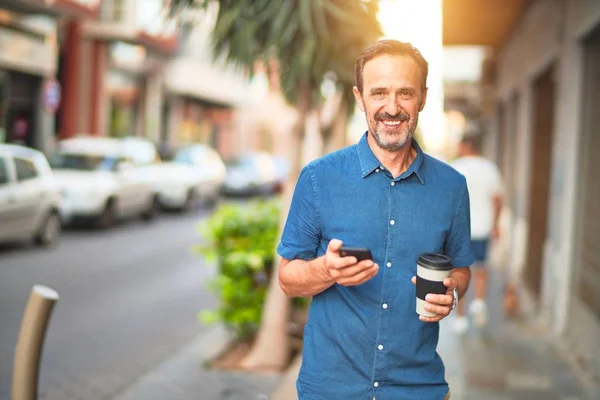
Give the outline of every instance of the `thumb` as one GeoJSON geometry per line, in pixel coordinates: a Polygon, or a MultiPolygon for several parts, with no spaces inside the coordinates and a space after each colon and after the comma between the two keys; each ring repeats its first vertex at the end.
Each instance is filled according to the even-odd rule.
{"type": "Polygon", "coordinates": [[[342,246],[343,246],[343,242],[341,240],[335,239],[333,239],[329,242],[327,250],[333,252],[338,253],[342,246]]]}
{"type": "Polygon", "coordinates": [[[414,276],[411,278],[411,282],[414,284],[416,284],[416,276],[414,276]]]}

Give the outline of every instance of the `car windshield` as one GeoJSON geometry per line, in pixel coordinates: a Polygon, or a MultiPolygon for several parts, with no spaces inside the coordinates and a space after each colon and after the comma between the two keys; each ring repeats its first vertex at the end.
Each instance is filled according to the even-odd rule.
{"type": "Polygon", "coordinates": [[[195,164],[200,162],[205,155],[205,151],[195,148],[184,148],[176,152],[176,153],[172,159],[173,162],[184,164],[195,164]]]}
{"type": "Polygon", "coordinates": [[[254,159],[251,157],[247,156],[243,156],[243,157],[231,159],[226,162],[226,166],[229,168],[250,168],[254,166],[254,159]]]}
{"type": "Polygon", "coordinates": [[[101,170],[111,170],[115,165],[117,160],[116,157],[110,156],[79,154],[63,154],[55,154],[50,160],[51,167],[57,169],[70,169],[86,171],[101,170]]]}

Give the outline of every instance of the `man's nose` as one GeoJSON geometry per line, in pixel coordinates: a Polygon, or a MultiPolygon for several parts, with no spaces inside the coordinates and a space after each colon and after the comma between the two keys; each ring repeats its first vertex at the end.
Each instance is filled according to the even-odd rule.
{"type": "Polygon", "coordinates": [[[394,116],[399,113],[400,109],[400,107],[395,96],[389,96],[386,103],[385,108],[385,110],[389,115],[394,116]]]}

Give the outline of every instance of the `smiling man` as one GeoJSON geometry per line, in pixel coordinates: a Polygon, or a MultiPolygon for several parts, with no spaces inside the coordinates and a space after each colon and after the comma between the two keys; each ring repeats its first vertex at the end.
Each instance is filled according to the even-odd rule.
{"type": "Polygon", "coordinates": [[[440,320],[447,316],[467,289],[473,257],[470,248],[469,198],[465,178],[447,165],[425,154],[413,137],[419,116],[426,103],[428,65],[417,49],[407,43],[384,39],[364,50],[356,62],[355,98],[367,118],[368,130],[358,143],[310,163],[303,170],[298,181],[278,251],[282,258],[279,277],[281,287],[288,296],[313,296],[304,335],[303,360],[297,386],[299,400],[375,399],[407,399],[440,400],[449,398],[443,363],[436,351],[440,320]],[[414,278],[417,258],[423,253],[442,253],[452,258],[454,269],[444,283],[448,291],[441,295],[427,294],[425,309],[438,315],[434,317],[423,317],[416,314],[414,278]],[[358,261],[354,256],[340,256],[341,246],[364,247],[371,251],[373,259],[358,261]]]}

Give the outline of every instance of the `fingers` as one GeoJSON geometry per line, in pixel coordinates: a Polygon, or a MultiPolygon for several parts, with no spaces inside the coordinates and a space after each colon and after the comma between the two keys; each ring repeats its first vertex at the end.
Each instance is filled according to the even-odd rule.
{"type": "Polygon", "coordinates": [[[355,266],[349,267],[336,271],[340,275],[336,278],[334,278],[338,284],[345,286],[356,286],[361,284],[369,280],[374,277],[377,273],[379,268],[377,264],[373,264],[367,267],[364,266],[367,261],[362,261],[355,266]]]}
{"type": "Polygon", "coordinates": [[[332,239],[328,244],[327,251],[330,251],[335,253],[339,253],[339,251],[343,245],[343,242],[340,240],[336,239],[332,239]]]}
{"type": "Polygon", "coordinates": [[[446,316],[451,312],[451,304],[453,303],[453,299],[452,295],[445,294],[447,295],[428,294],[425,299],[426,301],[424,308],[427,311],[437,314],[435,317],[428,317],[420,316],[420,320],[426,322],[436,322],[442,319],[446,316]]]}
{"type": "MultiPolygon", "coordinates": [[[[331,270],[338,270],[345,269],[351,266],[357,265],[357,261],[356,257],[352,256],[348,256],[346,257],[333,257],[329,259],[329,263],[328,268],[331,270]]],[[[369,267],[373,264],[372,260],[365,260],[358,263],[366,266],[364,267],[369,267]]]]}
{"type": "Polygon", "coordinates": [[[419,319],[424,322],[438,322],[444,318],[446,316],[444,315],[438,315],[434,317],[419,316],[419,319]]]}
{"type": "Polygon", "coordinates": [[[446,278],[443,280],[443,284],[447,287],[451,289],[455,287],[456,287],[456,281],[452,278],[446,278]]]}
{"type": "Polygon", "coordinates": [[[425,299],[427,303],[429,303],[437,305],[451,305],[453,302],[453,298],[451,294],[436,294],[430,293],[426,295],[425,299]]]}
{"type": "Polygon", "coordinates": [[[438,305],[430,303],[425,303],[424,307],[426,311],[428,311],[437,314],[437,315],[442,317],[447,316],[450,312],[451,308],[447,306],[438,305]]]}

